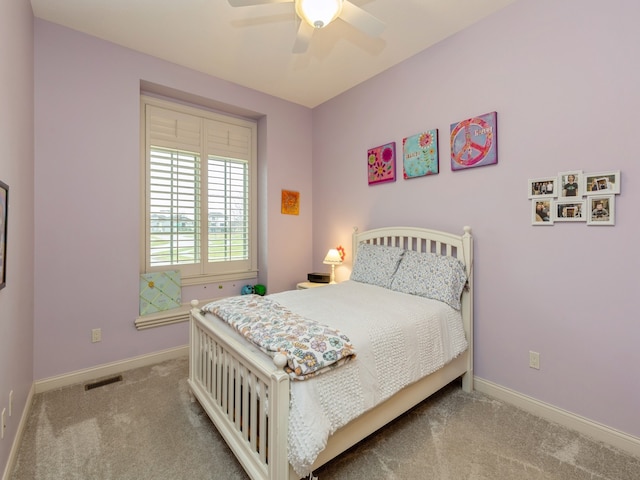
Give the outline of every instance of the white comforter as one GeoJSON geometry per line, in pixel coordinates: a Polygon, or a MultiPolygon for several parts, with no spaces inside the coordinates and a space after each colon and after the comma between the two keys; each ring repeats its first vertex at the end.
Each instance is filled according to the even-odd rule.
{"type": "Polygon", "coordinates": [[[353,281],[318,288],[284,292],[271,295],[273,299],[295,312],[338,329],[349,337],[356,351],[356,359],[341,367],[308,380],[291,382],[291,401],[289,419],[288,449],[289,462],[301,477],[309,474],[317,455],[325,448],[328,436],[351,420],[385,400],[404,387],[435,371],[466,350],[467,344],[460,314],[445,303],[353,281]]]}

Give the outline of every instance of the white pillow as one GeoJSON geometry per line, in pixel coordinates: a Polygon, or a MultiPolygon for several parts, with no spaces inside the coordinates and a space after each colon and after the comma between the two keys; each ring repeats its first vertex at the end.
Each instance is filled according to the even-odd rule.
{"type": "Polygon", "coordinates": [[[358,247],[355,263],[350,278],[352,280],[388,288],[390,287],[393,276],[397,269],[404,252],[403,248],[364,243],[360,243],[358,247]]]}
{"type": "Polygon", "coordinates": [[[411,251],[406,251],[393,277],[390,289],[397,291],[425,297],[445,302],[455,309],[459,311],[461,307],[460,298],[467,279],[464,263],[453,257],[442,256],[431,253],[411,251]]]}

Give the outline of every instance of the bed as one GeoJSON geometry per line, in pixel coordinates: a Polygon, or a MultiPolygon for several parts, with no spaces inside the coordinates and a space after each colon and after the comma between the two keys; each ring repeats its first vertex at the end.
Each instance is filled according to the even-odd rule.
{"type": "Polygon", "coordinates": [[[202,308],[194,300],[190,312],[190,363],[188,383],[193,394],[207,413],[251,479],[290,480],[304,477],[461,376],[463,390],[473,390],[473,243],[470,227],[464,227],[462,235],[411,227],[389,227],[353,233],[353,271],[350,280],[320,288],[283,292],[266,296],[265,300],[294,315],[322,320],[341,318],[337,332],[353,344],[354,355],[345,358],[342,366],[332,365],[300,381],[290,367],[290,360],[282,353],[266,354],[261,347],[248,342],[233,328],[212,312],[221,313],[220,302],[202,308]],[[410,335],[392,329],[410,328],[392,314],[410,318],[424,315],[435,318],[435,326],[419,327],[420,334],[410,335]],[[403,363],[391,355],[404,348],[419,348],[418,354],[405,354],[412,361],[403,363]],[[385,340],[369,340],[362,335],[364,331],[384,330],[385,340]],[[382,386],[365,386],[368,377],[377,375],[387,374],[382,386]],[[439,335],[427,349],[425,342],[430,335],[439,335]],[[421,281],[425,275],[429,278],[426,295],[421,281]],[[414,345],[398,344],[398,338],[403,338],[414,345]],[[335,398],[335,407],[326,398],[335,398]]]}

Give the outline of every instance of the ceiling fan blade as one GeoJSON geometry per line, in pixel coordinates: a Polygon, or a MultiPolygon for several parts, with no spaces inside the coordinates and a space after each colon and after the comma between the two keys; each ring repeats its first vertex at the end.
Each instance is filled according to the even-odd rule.
{"type": "Polygon", "coordinates": [[[294,44],[293,51],[294,54],[301,54],[306,52],[310,43],[313,34],[315,29],[305,21],[301,20],[297,33],[296,40],[294,44]]]}
{"type": "Polygon", "coordinates": [[[357,6],[347,0],[343,2],[342,12],[339,17],[340,18],[365,33],[373,37],[379,36],[385,28],[385,23],[369,13],[357,6]]]}
{"type": "Polygon", "coordinates": [[[288,3],[293,3],[294,0],[228,0],[228,3],[233,7],[238,7],[251,6],[265,4],[288,3]]]}

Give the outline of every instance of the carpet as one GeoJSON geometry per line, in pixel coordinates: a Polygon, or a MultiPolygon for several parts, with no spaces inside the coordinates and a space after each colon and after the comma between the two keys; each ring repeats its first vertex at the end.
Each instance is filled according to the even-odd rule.
{"type": "MultiPolygon", "coordinates": [[[[122,380],[87,390],[83,384],[36,394],[10,480],[112,480],[207,480],[246,480],[247,476],[201,407],[191,396],[187,384],[188,362],[185,357],[155,365],[122,372],[122,380]]],[[[640,459],[477,392],[464,393],[458,383],[453,383],[314,473],[322,480],[403,480],[407,479],[468,480],[640,480],[640,459]]]]}

